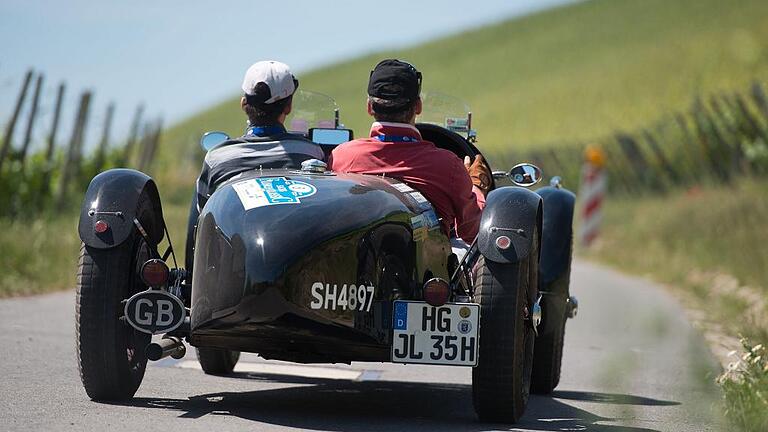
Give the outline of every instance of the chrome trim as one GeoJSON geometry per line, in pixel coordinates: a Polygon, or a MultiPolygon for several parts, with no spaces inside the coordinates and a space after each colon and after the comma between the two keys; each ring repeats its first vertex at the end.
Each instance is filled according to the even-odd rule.
{"type": "Polygon", "coordinates": [[[570,318],[574,318],[577,316],[578,310],[578,301],[576,297],[571,295],[568,299],[567,310],[567,317],[570,318]]]}

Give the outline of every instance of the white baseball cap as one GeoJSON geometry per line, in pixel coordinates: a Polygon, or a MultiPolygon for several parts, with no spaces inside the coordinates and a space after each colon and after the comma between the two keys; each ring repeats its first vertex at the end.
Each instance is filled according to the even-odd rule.
{"type": "Polygon", "coordinates": [[[292,74],[287,64],[276,61],[261,61],[251,65],[245,74],[242,89],[246,96],[258,96],[261,98],[257,102],[266,104],[270,104],[290,96],[293,94],[298,86],[298,82],[292,74]],[[261,83],[265,84],[267,88],[265,90],[262,85],[258,92],[256,87],[261,83]]]}

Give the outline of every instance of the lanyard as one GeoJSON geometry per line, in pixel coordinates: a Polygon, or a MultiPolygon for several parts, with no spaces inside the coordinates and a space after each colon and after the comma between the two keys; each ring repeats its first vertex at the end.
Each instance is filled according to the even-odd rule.
{"type": "Polygon", "coordinates": [[[378,135],[374,137],[379,141],[386,142],[418,142],[419,139],[411,136],[407,136],[385,135],[378,135]]]}
{"type": "Polygon", "coordinates": [[[255,136],[262,137],[274,135],[286,132],[285,131],[285,127],[278,125],[272,126],[256,126],[250,127],[246,129],[246,136],[255,136]]]}

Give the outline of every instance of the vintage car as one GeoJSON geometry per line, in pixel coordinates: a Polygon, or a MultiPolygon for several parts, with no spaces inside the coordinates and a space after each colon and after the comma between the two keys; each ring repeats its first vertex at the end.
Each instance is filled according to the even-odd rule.
{"type": "MultiPolygon", "coordinates": [[[[195,347],[204,372],[212,374],[232,373],[241,352],[257,353],[264,358],[303,363],[395,362],[473,367],[473,403],[480,420],[514,422],[524,413],[530,391],[548,394],[558,384],[566,317],[575,315],[576,303],[569,293],[574,195],[561,187],[558,180],[536,192],[526,189],[541,180],[541,170],[524,162],[505,172],[494,172],[495,183],[483,211],[480,232],[465,254],[455,254],[431,204],[419,191],[395,178],[331,172],[321,160],[308,160],[295,169],[273,170],[256,169],[239,175],[218,188],[191,222],[192,232],[187,250],[192,272],[179,267],[167,233],[158,188],[149,176],[131,169],[113,169],[95,176],[87,190],[78,227],[82,241],[77,288],[77,350],[80,373],[86,393],[94,400],[131,399],[142,381],[147,361],[186,354],[185,342],[195,347]]],[[[468,109],[448,96],[425,97],[425,114],[417,126],[424,138],[461,157],[479,155],[468,109]],[[438,108],[430,119],[429,104],[438,108]]],[[[339,126],[337,108],[326,118],[293,118],[292,123],[327,150],[351,137],[351,131],[339,126]]],[[[200,142],[207,150],[229,137],[222,133],[207,133],[200,142]]],[[[300,97],[295,112],[302,114],[300,97]]]]}

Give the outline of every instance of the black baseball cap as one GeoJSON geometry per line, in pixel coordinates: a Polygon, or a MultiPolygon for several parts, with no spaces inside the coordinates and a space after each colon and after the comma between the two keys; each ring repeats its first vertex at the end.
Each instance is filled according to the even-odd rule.
{"type": "Polygon", "coordinates": [[[387,59],[378,63],[375,68],[371,71],[368,86],[368,95],[374,97],[393,102],[394,107],[404,106],[412,102],[418,98],[420,94],[422,75],[412,64],[395,59],[387,59]]]}

